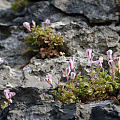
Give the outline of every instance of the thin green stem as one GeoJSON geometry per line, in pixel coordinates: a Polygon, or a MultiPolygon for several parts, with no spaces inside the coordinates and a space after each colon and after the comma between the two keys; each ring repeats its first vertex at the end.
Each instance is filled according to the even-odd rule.
{"type": "Polygon", "coordinates": [[[112,81],[114,81],[114,69],[112,67],[112,81]]]}

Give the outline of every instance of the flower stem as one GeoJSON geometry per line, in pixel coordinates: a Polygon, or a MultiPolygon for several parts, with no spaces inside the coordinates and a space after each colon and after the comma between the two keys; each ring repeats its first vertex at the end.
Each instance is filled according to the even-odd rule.
{"type": "Polygon", "coordinates": [[[114,81],[114,71],[112,67],[112,81],[114,81]]]}
{"type": "Polygon", "coordinates": [[[93,64],[91,64],[91,80],[93,80],[93,64]]]}
{"type": "Polygon", "coordinates": [[[120,79],[120,72],[119,74],[119,81],[120,79]]]}
{"type": "Polygon", "coordinates": [[[69,77],[70,76],[66,76],[67,82],[68,84],[69,77]]]}
{"type": "Polygon", "coordinates": [[[119,79],[120,81],[120,76],[119,67],[118,67],[119,79]]]}

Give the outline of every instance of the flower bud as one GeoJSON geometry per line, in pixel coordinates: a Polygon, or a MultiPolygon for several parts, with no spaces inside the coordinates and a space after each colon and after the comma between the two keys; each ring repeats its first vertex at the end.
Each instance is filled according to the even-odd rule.
{"type": "Polygon", "coordinates": [[[26,22],[24,22],[23,25],[28,31],[31,31],[30,23],[26,22]]]}

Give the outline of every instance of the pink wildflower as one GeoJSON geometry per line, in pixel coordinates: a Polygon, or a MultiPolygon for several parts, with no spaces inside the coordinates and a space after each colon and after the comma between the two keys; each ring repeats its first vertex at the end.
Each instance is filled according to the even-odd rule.
{"type": "Polygon", "coordinates": [[[92,55],[91,59],[93,59],[94,55],[94,53],[92,53],[92,55]]]}
{"type": "Polygon", "coordinates": [[[61,32],[58,32],[57,35],[60,36],[61,36],[61,32]]]}
{"type": "Polygon", "coordinates": [[[50,20],[48,19],[45,20],[46,26],[49,26],[50,24],[50,20]]]}
{"type": "Polygon", "coordinates": [[[94,56],[94,54],[92,54],[92,49],[88,49],[86,50],[86,54],[90,59],[91,61],[94,56]]]}
{"type": "Polygon", "coordinates": [[[76,60],[73,56],[73,59],[70,59],[68,63],[68,64],[72,71],[73,69],[74,71],[74,64],[76,60]]]}
{"type": "Polygon", "coordinates": [[[114,61],[113,60],[109,60],[108,62],[109,66],[115,69],[116,69],[116,66],[114,61]]]}
{"type": "Polygon", "coordinates": [[[114,60],[110,59],[108,62],[109,65],[112,69],[112,80],[114,80],[114,69],[117,69],[116,64],[114,60]]]}
{"type": "Polygon", "coordinates": [[[9,95],[8,95],[10,91],[11,90],[8,89],[4,90],[4,94],[7,100],[8,98],[9,100],[9,95]]]}
{"type": "Polygon", "coordinates": [[[102,67],[103,59],[103,57],[100,57],[99,60],[93,62],[93,64],[95,64],[99,66],[97,67],[102,67]]]}
{"type": "Polygon", "coordinates": [[[118,57],[118,66],[120,70],[120,57],[118,57]]]}
{"type": "Polygon", "coordinates": [[[101,57],[99,58],[99,62],[98,66],[102,67],[103,59],[103,57],[101,57]]]}
{"type": "Polygon", "coordinates": [[[75,72],[71,72],[71,80],[73,81],[75,79],[76,73],[75,72]]]}
{"type": "Polygon", "coordinates": [[[114,57],[113,60],[115,62],[116,68],[118,68],[119,71],[120,69],[120,57],[114,57]]]}
{"type": "Polygon", "coordinates": [[[110,60],[112,59],[112,55],[113,51],[112,50],[108,50],[107,53],[108,56],[110,60]]]}
{"type": "Polygon", "coordinates": [[[34,26],[36,26],[36,24],[34,20],[32,20],[33,27],[34,26]]]}
{"type": "Polygon", "coordinates": [[[52,76],[53,75],[49,74],[47,75],[46,76],[45,81],[49,84],[50,84],[53,89],[52,77],[52,76]]]}
{"type": "Polygon", "coordinates": [[[70,67],[69,67],[67,68],[66,69],[66,74],[69,75],[71,70],[70,71],[70,67]]]}
{"type": "Polygon", "coordinates": [[[31,31],[30,23],[26,22],[24,22],[23,25],[28,31],[31,31]]]}
{"type": "Polygon", "coordinates": [[[63,75],[67,78],[67,82],[69,78],[69,75],[71,71],[70,67],[68,67],[67,69],[66,67],[66,72],[62,71],[63,75]]]}
{"type": "Polygon", "coordinates": [[[12,103],[12,99],[11,98],[17,94],[14,92],[10,92],[9,88],[8,90],[7,88],[5,91],[4,89],[4,94],[7,100],[8,100],[8,104],[12,103]]]}
{"type": "Polygon", "coordinates": [[[89,65],[97,64],[97,61],[89,61],[88,64],[89,65]]]}

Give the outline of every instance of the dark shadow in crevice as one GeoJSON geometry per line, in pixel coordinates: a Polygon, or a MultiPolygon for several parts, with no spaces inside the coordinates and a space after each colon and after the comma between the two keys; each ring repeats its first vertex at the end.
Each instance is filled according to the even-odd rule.
{"type": "Polygon", "coordinates": [[[115,109],[114,111],[114,107],[112,111],[111,109],[113,108],[111,108],[108,106],[107,106],[104,108],[103,106],[95,106],[97,107],[93,107],[91,111],[90,118],[89,120],[120,120],[120,117],[117,111],[115,109]],[[107,107],[107,110],[106,108],[107,107]]]}
{"type": "Polygon", "coordinates": [[[2,40],[8,38],[11,34],[11,30],[9,26],[0,25],[0,40],[2,40]]]}

